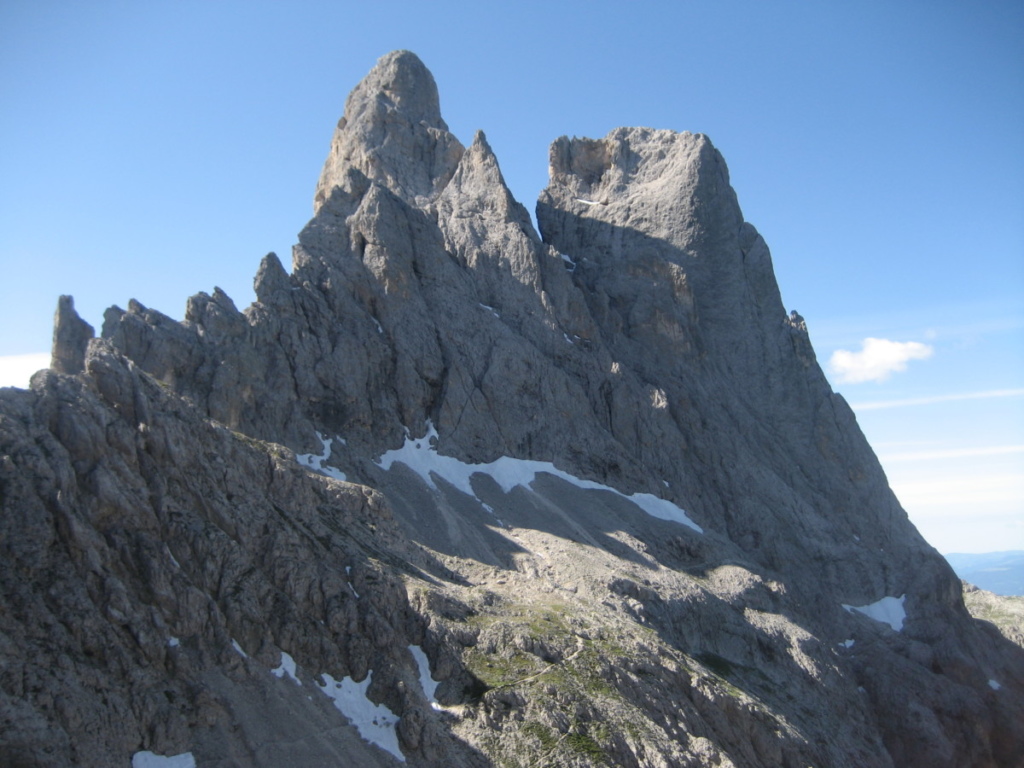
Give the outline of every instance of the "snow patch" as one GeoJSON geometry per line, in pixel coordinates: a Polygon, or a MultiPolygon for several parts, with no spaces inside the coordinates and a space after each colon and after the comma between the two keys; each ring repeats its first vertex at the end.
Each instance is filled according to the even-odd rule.
{"type": "Polygon", "coordinates": [[[988,684],[991,689],[996,691],[1001,689],[1002,686],[995,679],[988,680],[988,684]]]}
{"type": "MultiPolygon", "coordinates": [[[[328,460],[331,456],[334,439],[326,439],[318,432],[316,432],[317,438],[322,442],[323,452],[320,454],[306,454],[296,455],[296,460],[301,464],[319,473],[340,481],[346,482],[346,475],[335,467],[329,466],[325,466],[324,462],[328,460]]],[[[339,438],[339,442],[344,445],[345,441],[339,438]]]]}
{"type": "MultiPolygon", "coordinates": [[[[676,522],[691,528],[699,533],[703,533],[703,529],[689,518],[684,511],[673,503],[649,493],[638,493],[627,496],[609,488],[594,483],[585,487],[595,487],[612,491],[632,502],[641,508],[649,515],[664,520],[676,522]]],[[[587,481],[577,481],[582,483],[587,481]]]]}
{"type": "Polygon", "coordinates": [[[441,709],[441,705],[437,701],[435,695],[436,689],[440,682],[433,679],[430,669],[429,661],[425,653],[420,646],[410,645],[409,650],[418,665],[421,686],[425,696],[435,710],[441,709]]]}
{"type": "Polygon", "coordinates": [[[845,604],[841,606],[849,612],[857,611],[876,621],[887,624],[895,631],[902,631],[903,625],[906,618],[906,612],[904,607],[906,596],[905,594],[898,598],[890,596],[884,597],[874,603],[863,606],[854,606],[845,604]]]}
{"type": "Polygon", "coordinates": [[[600,204],[599,202],[581,198],[575,198],[576,201],[591,206],[600,204]]]}
{"type": "Polygon", "coordinates": [[[293,658],[287,653],[282,651],[280,665],[276,668],[271,670],[271,673],[280,679],[286,675],[290,678],[297,684],[301,686],[302,682],[298,678],[296,672],[296,664],[293,658]]]}
{"type": "Polygon", "coordinates": [[[498,525],[503,528],[507,527],[503,520],[498,517],[497,513],[492,506],[478,499],[481,505],[495,520],[498,525]]]}
{"type": "Polygon", "coordinates": [[[576,267],[576,262],[569,256],[565,254],[559,253],[559,255],[568,268],[568,271],[573,272],[576,267]]]}
{"type": "Polygon", "coordinates": [[[320,674],[326,683],[318,688],[332,700],[335,707],[356,726],[362,738],[389,752],[404,763],[405,758],[400,749],[395,728],[399,718],[385,705],[376,705],[365,696],[372,680],[372,671],[360,684],[347,677],[338,682],[328,674],[320,674]]]}
{"type": "Polygon", "coordinates": [[[407,438],[403,446],[385,453],[376,461],[377,465],[388,471],[394,463],[402,463],[415,472],[431,487],[438,490],[432,475],[436,475],[470,496],[476,496],[469,478],[478,473],[487,475],[495,480],[506,494],[518,486],[529,487],[539,473],[552,475],[573,484],[582,489],[609,491],[635,504],[650,516],[682,524],[702,534],[704,530],[689,518],[683,510],[671,502],[648,493],[624,494],[611,487],[578,478],[558,469],[549,462],[501,457],[487,464],[467,464],[455,458],[438,454],[434,445],[439,435],[432,423],[428,421],[426,434],[420,439],[407,438]]]}
{"type": "Polygon", "coordinates": [[[232,639],[231,642],[232,646],[236,652],[244,658],[248,658],[246,653],[235,639],[232,639]]]}
{"type": "Polygon", "coordinates": [[[168,547],[164,546],[170,559],[173,564],[177,569],[182,570],[180,563],[176,559],[173,554],[168,547]]]}
{"type": "Polygon", "coordinates": [[[360,596],[354,587],[351,580],[351,566],[345,566],[345,572],[348,579],[348,586],[354,596],[358,599],[360,596]]]}
{"type": "Polygon", "coordinates": [[[497,310],[490,306],[480,303],[479,302],[478,306],[483,309],[488,311],[494,315],[495,317],[500,319],[500,315],[497,310]]]}
{"type": "Polygon", "coordinates": [[[855,643],[855,640],[851,639],[847,639],[839,644],[841,646],[848,649],[852,647],[855,643]]]}
{"type": "Polygon", "coordinates": [[[177,647],[181,644],[177,637],[171,636],[168,640],[167,645],[172,648],[177,647]]]}
{"type": "Polygon", "coordinates": [[[187,752],[172,756],[164,756],[158,755],[150,751],[141,751],[134,754],[132,758],[132,768],[196,768],[196,762],[191,752],[187,752]]]}

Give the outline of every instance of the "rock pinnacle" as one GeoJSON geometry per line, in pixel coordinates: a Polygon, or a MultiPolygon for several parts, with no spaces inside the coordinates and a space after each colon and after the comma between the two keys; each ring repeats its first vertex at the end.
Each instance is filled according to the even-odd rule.
{"type": "Polygon", "coordinates": [[[409,51],[397,51],[384,56],[348,97],[344,115],[339,122],[315,193],[314,212],[318,212],[335,187],[346,187],[345,172],[352,167],[370,179],[382,184],[408,203],[421,204],[431,200],[449,181],[463,152],[463,146],[450,132],[440,113],[438,91],[433,77],[417,56],[409,51]]]}

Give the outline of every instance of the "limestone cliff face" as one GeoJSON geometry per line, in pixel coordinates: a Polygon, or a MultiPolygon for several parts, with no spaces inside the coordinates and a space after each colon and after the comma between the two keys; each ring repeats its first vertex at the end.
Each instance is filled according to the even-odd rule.
{"type": "Polygon", "coordinates": [[[803,323],[786,315],[765,243],[741,214],[723,159],[705,136],[623,127],[600,139],[559,139],[551,146],[551,180],[536,209],[542,238],[510,191],[482,132],[465,149],[442,121],[434,78],[412,53],[385,56],[348,99],[289,271],[270,253],[255,275],[256,303],[241,312],[221,290],[191,297],[182,324],[137,303],[107,311],[100,340],[62,298],[55,331],[54,370],[36,378],[30,392],[0,392],[5,609],[0,754],[16,765],[124,765],[135,751],[190,752],[203,765],[491,765],[1012,766],[1024,751],[1024,661],[1020,649],[967,614],[956,577],[907,520],[847,405],[823,379],[803,323]],[[371,680],[367,696],[391,712],[393,747],[355,729],[316,687],[371,680]],[[288,680],[282,653],[298,665],[288,680]]]}

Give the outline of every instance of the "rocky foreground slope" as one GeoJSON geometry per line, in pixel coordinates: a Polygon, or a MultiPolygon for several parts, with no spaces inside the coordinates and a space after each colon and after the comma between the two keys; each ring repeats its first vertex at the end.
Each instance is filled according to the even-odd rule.
{"type": "Polygon", "coordinates": [[[551,147],[551,180],[536,209],[542,237],[508,189],[482,132],[465,148],[444,124],[433,79],[414,54],[399,52],[384,57],[349,97],[316,190],[314,217],[299,236],[289,273],[271,253],[255,275],[257,301],[241,313],[222,291],[191,297],[182,323],[135,303],[108,310],[99,339],[63,297],[57,312],[53,369],[35,375],[30,390],[0,390],[0,764],[15,766],[117,766],[175,755],[201,766],[878,766],[1017,766],[1024,754],[1024,651],[965,610],[959,580],[909,523],[845,402],[825,382],[801,319],[783,308],[766,244],[740,212],[724,161],[704,135],[620,128],[601,140],[559,138],[551,147]]]}

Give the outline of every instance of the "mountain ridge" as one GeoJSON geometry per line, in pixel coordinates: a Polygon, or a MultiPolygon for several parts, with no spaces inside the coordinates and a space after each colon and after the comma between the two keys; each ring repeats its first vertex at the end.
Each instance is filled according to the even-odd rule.
{"type": "Polygon", "coordinates": [[[13,560],[36,575],[26,582],[7,567],[4,588],[28,607],[1,627],[33,653],[9,649],[1,712],[18,723],[0,747],[26,764],[112,764],[134,751],[194,752],[199,765],[360,764],[528,765],[540,754],[548,765],[1008,765],[1021,752],[1024,670],[1020,649],[969,618],[955,574],[909,523],[844,399],[832,392],[818,366],[803,321],[783,308],[767,246],[740,211],[723,158],[705,136],[623,127],[600,139],[557,139],[550,150],[551,182],[538,203],[539,234],[507,188],[482,131],[467,148],[446,130],[430,71],[409,51],[383,57],[348,98],[288,273],[273,253],[258,266],[255,303],[241,312],[222,290],[192,296],[181,324],[136,302],[107,311],[99,340],[62,297],[56,320],[53,370],[35,376],[30,392],[3,391],[5,544],[13,560]],[[330,681],[368,682],[367,696],[393,713],[397,752],[367,745],[326,699],[305,703],[306,686],[330,687],[330,681]],[[43,670],[40,658],[63,664],[72,678],[119,691],[124,734],[97,720],[101,698],[84,683],[61,700],[55,680],[17,687],[43,670]],[[89,618],[52,647],[39,641],[39,627],[69,623],[68,615],[89,618]],[[426,655],[439,709],[430,704],[413,646],[426,655]],[[129,662],[103,672],[93,658],[108,645],[129,662]],[[875,620],[886,601],[898,601],[905,616],[889,625],[875,620]],[[72,610],[52,602],[47,582],[77,596],[72,610]],[[301,686],[270,674],[288,655],[301,686]],[[13,527],[29,508],[39,519],[14,536],[13,527]],[[48,545],[69,553],[31,562],[48,545]],[[104,741],[89,755],[88,729],[104,741]]]}

